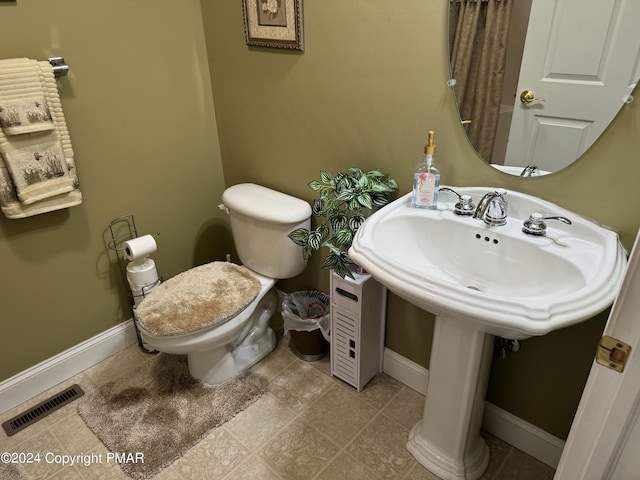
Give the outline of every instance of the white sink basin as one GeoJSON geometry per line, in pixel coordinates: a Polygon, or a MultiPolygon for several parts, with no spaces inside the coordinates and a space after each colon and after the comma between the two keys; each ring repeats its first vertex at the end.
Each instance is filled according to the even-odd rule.
{"type": "MultiPolygon", "coordinates": [[[[500,336],[519,339],[544,334],[589,318],[611,305],[622,279],[625,262],[625,256],[615,233],[558,206],[529,195],[508,190],[508,223],[502,227],[489,227],[482,220],[454,215],[453,206],[458,198],[449,192],[441,192],[438,211],[410,208],[410,194],[400,198],[371,216],[358,232],[349,253],[351,258],[392,291],[419,307],[438,315],[471,319],[479,329],[500,336]],[[522,233],[523,222],[533,212],[568,217],[573,225],[547,219],[547,237],[536,237],[522,233]]],[[[454,188],[458,193],[471,195],[475,203],[492,188],[480,187],[454,188]]]]}
{"type": "MultiPolygon", "coordinates": [[[[349,253],[352,260],[363,267],[390,290],[412,303],[436,315],[431,351],[428,382],[423,418],[410,432],[407,448],[418,462],[442,479],[476,480],[483,476],[489,461],[489,450],[480,434],[495,335],[515,340],[540,335],[587,319],[611,305],[621,283],[625,267],[625,255],[615,233],[558,206],[529,195],[507,191],[508,215],[506,226],[489,227],[482,220],[455,215],[453,209],[458,197],[448,192],[441,192],[437,211],[410,208],[410,194],[404,196],[372,215],[358,230],[349,253]],[[523,221],[535,212],[571,219],[571,226],[555,220],[547,220],[546,236],[530,236],[522,232],[523,221]]],[[[481,197],[494,189],[481,187],[454,188],[460,195],[469,194],[477,205],[481,197]]]]}

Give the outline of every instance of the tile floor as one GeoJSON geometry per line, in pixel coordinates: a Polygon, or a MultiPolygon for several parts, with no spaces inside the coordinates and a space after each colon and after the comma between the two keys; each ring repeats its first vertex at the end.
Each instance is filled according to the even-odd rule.
{"type": "MultiPolygon", "coordinates": [[[[317,362],[304,362],[291,353],[286,337],[281,339],[276,350],[253,369],[269,378],[271,389],[254,404],[227,423],[213,431],[177,461],[153,478],[160,480],[184,480],[207,479],[228,480],[335,480],[379,480],[383,479],[432,480],[437,478],[417,463],[405,448],[409,430],[421,417],[424,397],[385,374],[378,375],[359,394],[354,388],[331,376],[328,356],[317,362]]],[[[9,438],[0,429],[0,452],[49,452],[73,455],[93,453],[106,453],[106,449],[86,426],[77,413],[75,401],[9,438]]],[[[537,480],[552,479],[554,473],[552,469],[491,435],[484,434],[491,449],[491,461],[483,479],[500,479],[537,480]]],[[[0,416],[0,423],[73,383],[102,385],[150,358],[134,345],[51,390],[0,416]]],[[[41,463],[20,467],[25,478],[59,480],[125,480],[129,478],[114,464],[100,464],[65,466],[41,463]]]]}

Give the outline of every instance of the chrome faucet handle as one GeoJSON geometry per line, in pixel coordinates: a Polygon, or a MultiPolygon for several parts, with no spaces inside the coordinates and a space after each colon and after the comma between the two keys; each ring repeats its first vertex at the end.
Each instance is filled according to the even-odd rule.
{"type": "Polygon", "coordinates": [[[544,220],[558,220],[566,224],[570,225],[573,223],[568,218],[561,216],[544,216],[542,213],[536,212],[530,215],[529,219],[524,222],[522,230],[525,234],[537,236],[546,236],[546,228],[547,226],[544,220]]]}
{"type": "Polygon", "coordinates": [[[481,218],[488,226],[501,226],[507,224],[507,201],[505,197],[508,192],[504,189],[498,189],[484,195],[480,201],[473,215],[473,218],[481,218]]]}
{"type": "Polygon", "coordinates": [[[458,202],[454,206],[454,214],[462,216],[470,216],[474,214],[476,207],[472,202],[472,198],[470,195],[466,194],[461,195],[453,189],[447,187],[443,187],[438,190],[441,191],[446,191],[450,192],[454,194],[458,197],[458,202]]]}

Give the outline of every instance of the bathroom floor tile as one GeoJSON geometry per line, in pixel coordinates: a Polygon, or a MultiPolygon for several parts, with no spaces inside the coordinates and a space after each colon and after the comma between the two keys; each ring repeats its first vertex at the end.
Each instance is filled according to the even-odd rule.
{"type": "Polygon", "coordinates": [[[485,479],[493,479],[498,471],[500,470],[510,452],[513,447],[505,442],[490,434],[483,431],[481,435],[490,449],[490,455],[489,464],[485,473],[482,478],[485,479]]]}
{"type": "Polygon", "coordinates": [[[555,473],[554,469],[531,457],[514,447],[510,447],[510,451],[501,467],[491,478],[491,480],[507,480],[511,479],[526,480],[549,480],[553,479],[555,473]]]}
{"type": "Polygon", "coordinates": [[[359,399],[356,394],[334,385],[300,414],[300,418],[304,420],[340,446],[346,446],[374,417],[379,411],[359,399]]]}
{"type": "MultiPolygon", "coordinates": [[[[47,480],[84,480],[78,470],[74,466],[72,468],[61,470],[52,476],[47,477],[47,480]]],[[[97,477],[92,477],[95,478],[97,477]]]]}
{"type": "Polygon", "coordinates": [[[171,465],[153,477],[153,480],[183,480],[176,470],[174,470],[173,465],[171,465]]]}
{"type": "MultiPolygon", "coordinates": [[[[83,480],[131,480],[131,478],[121,469],[119,465],[113,462],[108,462],[104,462],[99,464],[92,464],[87,466],[79,465],[73,468],[74,470],[78,472],[83,480]]],[[[71,469],[65,468],[59,472],[59,477],[53,477],[57,479],[66,480],[65,474],[71,469]]],[[[101,449],[95,452],[97,454],[102,453],[104,459],[108,451],[104,446],[101,449]]],[[[178,480],[178,477],[173,476],[173,480],[178,480]]]]}
{"type": "Polygon", "coordinates": [[[245,447],[228,432],[223,427],[215,430],[204,439],[192,448],[182,457],[172,464],[173,469],[183,478],[191,480],[222,478],[243,462],[250,454],[249,450],[245,447]]]}
{"type": "Polygon", "coordinates": [[[381,409],[385,407],[400,391],[404,386],[403,384],[383,372],[373,377],[360,393],[362,399],[376,408],[381,409]]]}
{"type": "MultiPolygon", "coordinates": [[[[152,480],[186,480],[215,478],[221,480],[331,480],[343,478],[351,480],[439,480],[425,469],[405,450],[409,431],[422,415],[424,397],[385,374],[376,375],[361,392],[331,375],[329,355],[316,362],[304,362],[290,352],[286,334],[271,354],[252,369],[270,379],[269,391],[247,409],[211,433],[179,459],[155,476],[152,480]]],[[[65,453],[71,455],[83,453],[107,453],[106,449],[86,426],[77,413],[77,405],[73,402],[11,437],[0,431],[0,451],[65,453]]],[[[541,480],[553,478],[554,470],[492,435],[482,432],[491,452],[489,467],[481,480],[541,480]]],[[[134,346],[124,350],[101,363],[1,415],[0,421],[5,421],[74,383],[101,385],[154,358],[134,346]]],[[[64,467],[54,464],[23,465],[19,467],[27,480],[130,480],[117,464],[106,463],[99,465],[64,467]]]]}
{"type": "Polygon", "coordinates": [[[61,465],[51,462],[44,461],[47,454],[52,455],[61,455],[66,453],[55,437],[48,428],[33,437],[26,442],[18,445],[8,451],[12,452],[38,454],[41,461],[35,461],[32,463],[18,465],[28,479],[45,478],[63,469],[61,465]]]}
{"type": "Polygon", "coordinates": [[[277,473],[284,479],[295,480],[307,480],[315,477],[339,452],[339,448],[311,426],[300,420],[295,420],[268,442],[259,452],[259,456],[277,473]]]}
{"type": "Polygon", "coordinates": [[[320,359],[316,361],[307,363],[329,377],[331,377],[331,370],[330,355],[328,354],[320,359]]]}
{"type": "Polygon", "coordinates": [[[263,480],[280,480],[281,477],[274,472],[266,463],[266,462],[254,455],[252,455],[248,458],[228,475],[224,480],[246,480],[250,479],[263,480]]]}
{"type": "Polygon", "coordinates": [[[409,432],[408,429],[390,419],[383,414],[379,414],[347,448],[348,452],[376,473],[385,478],[401,478],[409,469],[415,460],[408,452],[405,447],[409,432]]]}
{"type": "Polygon", "coordinates": [[[240,413],[235,417],[224,425],[224,428],[237,438],[243,444],[253,451],[255,451],[268,440],[270,439],[296,416],[296,413],[268,392],[259,399],[248,409],[240,413]]]}
{"type": "Polygon", "coordinates": [[[326,467],[318,476],[316,480],[335,480],[339,479],[358,480],[382,480],[382,477],[374,473],[363,464],[347,453],[343,452],[326,467]]]}
{"type": "Polygon", "coordinates": [[[401,478],[409,470],[414,460],[405,447],[409,433],[409,429],[404,427],[383,414],[379,414],[347,448],[348,452],[379,475],[385,478],[401,478]]]}
{"type": "Polygon", "coordinates": [[[386,405],[382,411],[389,417],[406,427],[410,429],[422,419],[424,408],[425,397],[408,387],[403,386],[397,395],[386,405]]]}
{"type": "Polygon", "coordinates": [[[270,380],[274,378],[278,374],[294,363],[298,359],[290,352],[283,348],[276,347],[272,352],[261,361],[252,367],[251,370],[256,373],[260,374],[270,380]]]}
{"type": "Polygon", "coordinates": [[[63,418],[52,424],[50,429],[55,437],[66,453],[70,455],[101,450],[103,446],[99,439],[95,435],[86,425],[84,421],[75,413],[63,418]]]}
{"type": "Polygon", "coordinates": [[[285,404],[297,412],[301,411],[324,393],[332,384],[331,380],[311,366],[304,362],[295,362],[288,367],[271,381],[270,392],[285,404]]]}
{"type": "MultiPolygon", "coordinates": [[[[402,480],[440,480],[440,478],[426,469],[416,462],[410,469],[407,475],[402,480]]],[[[482,476],[481,479],[485,480],[491,477],[482,476]]]]}

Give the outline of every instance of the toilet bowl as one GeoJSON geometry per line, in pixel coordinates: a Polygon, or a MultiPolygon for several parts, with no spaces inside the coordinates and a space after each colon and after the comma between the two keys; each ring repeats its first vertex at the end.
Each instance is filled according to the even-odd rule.
{"type": "MultiPolygon", "coordinates": [[[[306,265],[300,248],[287,237],[288,233],[297,228],[310,226],[311,209],[307,202],[255,184],[240,184],[228,188],[223,195],[223,204],[230,216],[232,233],[238,254],[244,267],[260,284],[255,298],[219,323],[192,331],[187,326],[184,331],[158,332],[150,328],[150,321],[145,325],[145,307],[153,301],[157,302],[159,297],[153,298],[162,290],[159,286],[137,306],[135,315],[140,336],[144,344],[163,353],[187,355],[190,375],[205,384],[214,385],[227,381],[253,366],[272,351],[276,343],[276,336],[268,324],[277,307],[278,297],[274,287],[278,279],[292,277],[302,272],[306,265]]],[[[206,305],[187,305],[196,310],[206,310],[206,305]]],[[[167,290],[180,290],[180,286],[171,286],[167,290]]],[[[170,324],[175,319],[169,316],[165,321],[170,324]]],[[[169,294],[167,303],[176,302],[169,294]]],[[[196,267],[185,273],[194,271],[201,267],[196,267]]]]}
{"type": "Polygon", "coordinates": [[[223,324],[191,333],[172,335],[158,335],[149,331],[142,322],[137,323],[143,342],[161,352],[172,354],[187,355],[190,374],[204,384],[215,385],[234,377],[252,366],[273,350],[276,343],[275,335],[268,322],[276,310],[278,297],[274,289],[275,280],[255,273],[261,285],[260,291],[254,300],[245,308],[223,324]]]}

